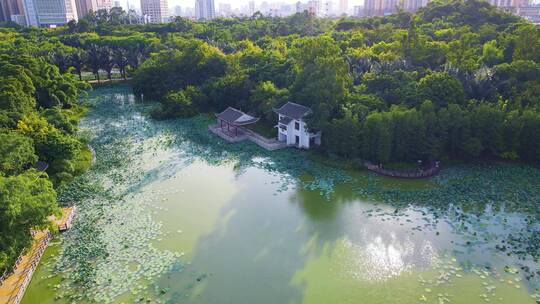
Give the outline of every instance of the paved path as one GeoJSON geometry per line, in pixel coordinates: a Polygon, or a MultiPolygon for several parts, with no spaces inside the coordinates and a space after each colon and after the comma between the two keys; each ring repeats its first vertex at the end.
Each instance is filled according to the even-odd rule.
{"type": "Polygon", "coordinates": [[[251,130],[243,128],[238,127],[237,134],[232,131],[228,132],[228,131],[221,128],[219,124],[218,124],[208,126],[211,132],[232,143],[238,142],[246,140],[250,140],[263,148],[271,151],[286,148],[287,146],[285,142],[281,142],[274,138],[271,139],[263,137],[263,136],[251,130]]]}
{"type": "Polygon", "coordinates": [[[32,247],[28,250],[26,254],[20,256],[12,274],[5,279],[0,286],[0,303],[11,304],[18,304],[24,295],[25,290],[29,283],[35,269],[39,263],[41,257],[46,248],[51,237],[51,233],[47,230],[41,231],[34,232],[32,247]]]}

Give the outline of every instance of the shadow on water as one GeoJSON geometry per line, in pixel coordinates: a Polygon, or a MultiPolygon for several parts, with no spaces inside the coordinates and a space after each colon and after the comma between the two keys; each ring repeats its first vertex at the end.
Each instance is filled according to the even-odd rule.
{"type": "MultiPolygon", "coordinates": [[[[373,200],[390,203],[388,213],[394,212],[394,208],[402,210],[414,205],[427,209],[426,213],[435,215],[435,220],[451,215],[455,221],[470,223],[477,219],[472,214],[481,216],[489,210],[513,210],[525,213],[529,222],[538,218],[540,203],[540,171],[531,167],[498,165],[476,166],[468,168],[458,167],[445,170],[440,176],[427,183],[430,187],[423,187],[424,183],[400,183],[377,177],[370,174],[353,177],[348,172],[312,161],[305,153],[289,149],[271,152],[266,151],[252,143],[231,144],[221,140],[209,132],[206,127],[211,120],[206,115],[189,119],[179,119],[159,122],[153,121],[147,132],[169,136],[168,147],[181,151],[185,159],[201,159],[213,166],[234,161],[238,176],[253,167],[261,169],[268,173],[275,173],[279,175],[282,190],[286,190],[292,184],[298,184],[297,198],[293,200],[311,220],[322,241],[334,241],[349,233],[353,238],[358,234],[316,227],[326,225],[340,227],[342,220],[358,220],[339,213],[345,209],[341,206],[357,201],[359,196],[373,200]],[[351,189],[334,191],[337,185],[351,182],[356,185],[351,189]],[[309,179],[298,180],[307,174],[309,179]],[[335,220],[338,215],[346,219],[335,220]],[[456,206],[463,209],[456,213],[456,206]]],[[[397,236],[395,231],[386,234],[377,227],[366,234],[383,235],[379,238],[388,243],[392,239],[405,237],[412,225],[407,223],[397,236]]],[[[233,218],[241,216],[247,206],[237,207],[233,218]]],[[[234,200],[236,207],[242,201],[240,196],[234,200]]],[[[522,251],[518,243],[515,251],[522,251]]],[[[262,196],[250,198],[259,201],[262,196]]]]}
{"type": "MultiPolygon", "coordinates": [[[[421,267],[429,264],[433,251],[429,249],[432,241],[422,236],[412,237],[408,234],[409,228],[396,228],[394,223],[381,224],[376,221],[366,221],[362,211],[370,206],[359,201],[350,187],[339,187],[329,201],[317,191],[300,188],[276,194],[273,186],[265,185],[264,179],[268,179],[267,174],[255,169],[248,169],[236,180],[244,190],[235,195],[220,211],[220,219],[214,230],[198,239],[190,264],[180,272],[172,272],[165,276],[159,286],[168,286],[172,291],[172,302],[180,300],[190,303],[302,303],[307,282],[297,282],[296,277],[303,270],[310,259],[327,255],[332,256],[337,243],[348,242],[362,255],[344,262],[347,269],[357,273],[355,278],[366,281],[383,279],[394,276],[413,267],[421,267]],[[178,286],[187,286],[184,290],[178,291],[178,286]]],[[[327,279],[321,276],[317,280],[327,279]]]]}
{"type": "MultiPolygon", "coordinates": [[[[346,244],[356,256],[345,260],[343,268],[354,272],[363,280],[377,280],[393,276],[409,268],[428,265],[435,251],[452,248],[450,235],[436,236],[434,232],[411,231],[425,214],[417,210],[403,212],[410,204],[427,205],[432,199],[437,201],[428,207],[435,213],[446,213],[455,201],[476,190],[478,185],[457,183],[464,173],[456,172],[448,181],[444,176],[436,183],[447,192],[439,193],[431,188],[407,191],[389,187],[385,181],[371,175],[361,175],[361,182],[368,182],[358,187],[358,177],[354,178],[347,172],[311,161],[305,153],[289,149],[272,152],[266,151],[251,143],[233,144],[226,143],[207,131],[209,118],[204,116],[158,122],[149,120],[140,114],[148,111],[148,105],[134,105],[129,86],[111,89],[101,89],[91,94],[104,95],[95,103],[110,102],[88,117],[96,124],[103,123],[103,128],[122,120],[126,125],[113,135],[126,139],[141,140],[153,137],[163,138],[155,145],[160,149],[173,151],[167,161],[146,171],[143,179],[127,188],[126,192],[137,192],[156,181],[165,180],[180,167],[196,159],[211,165],[235,164],[236,178],[235,183],[244,190],[236,193],[219,211],[219,219],[213,230],[198,239],[190,262],[179,271],[173,271],[163,276],[159,285],[170,287],[171,302],[222,303],[301,303],[309,284],[297,275],[305,269],[310,259],[333,255],[337,244],[346,244]],[[365,201],[365,197],[391,203],[375,206],[365,201]],[[371,219],[370,209],[380,209],[377,219],[371,219]],[[181,165],[173,157],[183,158],[181,165]],[[398,208],[400,216],[392,216],[398,208]]],[[[486,197],[496,201],[507,197],[481,193],[470,200],[479,201],[486,197]]],[[[527,190],[517,199],[526,199],[537,192],[527,190]]],[[[503,190],[512,186],[502,185],[503,190]]]]}

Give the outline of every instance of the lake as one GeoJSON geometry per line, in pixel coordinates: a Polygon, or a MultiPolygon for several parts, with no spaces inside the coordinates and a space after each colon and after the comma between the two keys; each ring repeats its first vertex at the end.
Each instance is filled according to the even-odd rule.
{"type": "Polygon", "coordinates": [[[536,272],[540,267],[533,249],[522,250],[521,246],[538,235],[537,209],[522,206],[539,204],[540,170],[531,167],[509,164],[447,168],[436,179],[421,181],[393,180],[319,161],[310,153],[293,149],[268,152],[250,143],[228,144],[208,132],[207,125],[213,119],[207,116],[167,121],[153,121],[146,115],[152,105],[136,103],[129,86],[97,88],[84,98],[91,107],[81,126],[81,133],[95,150],[97,159],[92,169],[61,192],[60,201],[77,203],[79,210],[72,229],[56,239],[46,252],[22,303],[399,303],[538,303],[540,286],[536,272]],[[516,236],[523,237],[521,243],[516,243],[516,236]]]}

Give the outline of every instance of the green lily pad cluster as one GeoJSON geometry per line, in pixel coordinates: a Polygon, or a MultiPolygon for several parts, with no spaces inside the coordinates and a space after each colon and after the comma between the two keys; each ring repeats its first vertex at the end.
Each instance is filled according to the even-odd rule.
{"type": "MultiPolygon", "coordinates": [[[[143,192],[133,198],[133,188],[143,188],[148,177],[147,164],[139,155],[152,155],[153,145],[145,142],[146,130],[142,116],[140,121],[132,121],[132,113],[125,119],[114,110],[96,107],[83,126],[92,136],[89,140],[97,155],[96,162],[89,172],[61,191],[59,200],[66,204],[77,202],[79,211],[72,228],[65,236],[55,268],[64,275],[57,296],[75,301],[82,300],[109,303],[121,295],[131,294],[134,299],[147,292],[149,282],[154,278],[169,270],[179,262],[180,254],[164,250],[157,250],[151,243],[162,235],[159,223],[154,222],[148,211],[152,206],[154,194],[143,192]],[[116,119],[106,119],[108,115],[116,115],[116,119]]],[[[125,107],[128,112],[131,107],[125,107]]]]}
{"type": "MultiPolygon", "coordinates": [[[[476,276],[481,282],[481,293],[477,296],[486,302],[494,302],[505,303],[512,300],[501,295],[498,289],[502,286],[506,285],[516,289],[521,289],[523,285],[521,276],[518,275],[519,271],[508,272],[506,266],[503,272],[491,267],[480,267],[476,265],[468,264],[462,265],[454,258],[447,254],[443,254],[433,263],[433,269],[436,270],[436,274],[429,278],[425,278],[420,274],[417,280],[424,289],[418,300],[421,303],[453,303],[455,295],[447,293],[437,293],[433,290],[441,290],[459,280],[463,279],[467,276],[476,276]]],[[[531,293],[531,299],[540,299],[539,293],[531,293]]]]}
{"type": "MultiPolygon", "coordinates": [[[[289,149],[269,152],[250,142],[230,144],[207,131],[208,125],[214,121],[213,117],[201,115],[191,118],[149,122],[145,114],[151,110],[151,106],[134,102],[128,86],[122,87],[102,88],[90,94],[86,101],[93,109],[85,119],[82,127],[97,155],[96,162],[88,173],[78,178],[60,193],[60,199],[65,205],[76,201],[80,209],[73,228],[66,234],[58,260],[54,266],[64,274],[58,295],[75,301],[86,300],[107,303],[122,295],[130,294],[135,300],[144,302],[151,293],[155,299],[167,292],[158,286],[151,287],[149,281],[173,269],[182,270],[181,254],[154,248],[151,243],[161,237],[160,225],[152,220],[148,210],[152,208],[156,194],[144,191],[145,186],[158,178],[173,176],[180,166],[185,166],[196,160],[202,160],[210,164],[232,163],[239,175],[249,168],[259,168],[279,177],[278,193],[297,186],[319,192],[330,201],[337,184],[349,184],[358,197],[386,204],[385,208],[378,208],[366,211],[366,216],[379,216],[385,220],[398,220],[405,225],[413,222],[408,216],[407,210],[414,210],[421,214],[425,225],[411,227],[411,232],[433,230],[438,236],[437,227],[443,222],[451,226],[456,233],[462,235],[464,244],[456,244],[456,250],[468,251],[497,244],[495,251],[520,257],[523,261],[536,260],[540,253],[539,228],[540,206],[540,170],[531,166],[510,164],[457,166],[446,168],[440,174],[420,187],[404,187],[399,183],[369,173],[355,174],[340,168],[315,161],[305,152],[289,149]],[[174,152],[173,160],[161,163],[152,157],[161,149],[174,152]],[[513,213],[524,215],[516,219],[506,215],[513,213]]],[[[441,282],[462,275],[460,265],[442,265],[441,282]]],[[[432,295],[427,292],[423,297],[449,303],[453,295],[432,295]]],[[[518,271],[531,279],[537,272],[524,263],[518,271]]],[[[493,291],[486,283],[486,297],[493,298],[493,291]]]]}
{"type": "MultiPolygon", "coordinates": [[[[478,165],[456,166],[442,170],[441,174],[430,181],[431,186],[413,189],[401,189],[397,187],[388,187],[382,183],[386,180],[371,174],[361,186],[355,186],[355,190],[359,195],[377,202],[383,202],[397,208],[394,213],[385,213],[385,215],[400,217],[399,210],[413,209],[432,216],[425,218],[426,224],[423,228],[435,230],[439,221],[445,221],[453,227],[455,232],[464,236],[468,241],[462,245],[471,248],[484,244],[495,244],[496,249],[508,255],[516,255],[522,260],[529,259],[537,263],[540,255],[540,170],[531,166],[515,164],[476,164],[478,165]],[[495,231],[490,231],[487,227],[500,227],[495,231]],[[519,214],[519,219],[512,219],[512,214],[519,214]]],[[[540,272],[525,268],[529,278],[540,274],[540,272]]]]}

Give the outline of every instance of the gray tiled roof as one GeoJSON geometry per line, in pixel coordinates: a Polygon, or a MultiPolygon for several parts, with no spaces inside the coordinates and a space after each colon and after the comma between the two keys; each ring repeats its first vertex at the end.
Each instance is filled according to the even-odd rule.
{"type": "Polygon", "coordinates": [[[224,121],[232,125],[245,125],[257,122],[259,118],[254,117],[234,108],[230,107],[229,107],[222,112],[216,115],[219,119],[224,121]]]}
{"type": "Polygon", "coordinates": [[[298,120],[300,119],[311,112],[310,108],[302,105],[291,102],[288,102],[280,108],[278,109],[274,109],[275,112],[284,116],[294,119],[298,120]]]}

